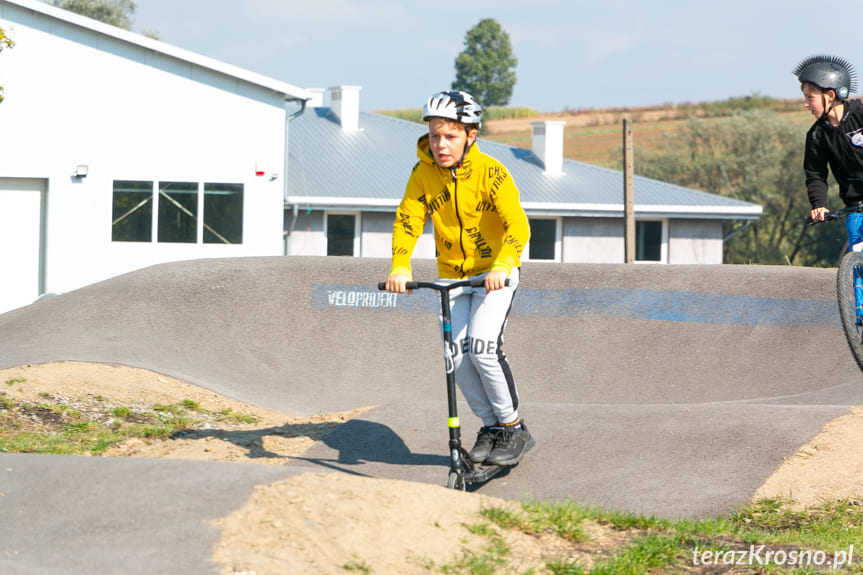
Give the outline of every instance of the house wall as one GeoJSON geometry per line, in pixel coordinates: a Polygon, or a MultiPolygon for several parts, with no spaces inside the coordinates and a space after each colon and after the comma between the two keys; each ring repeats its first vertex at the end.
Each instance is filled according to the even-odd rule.
{"type": "Polygon", "coordinates": [[[393,224],[394,218],[393,214],[369,212],[364,212],[362,218],[361,257],[390,258],[392,254],[392,244],[393,224]]]}
{"type": "Polygon", "coordinates": [[[623,239],[623,223],[620,219],[586,218],[579,219],[571,218],[565,218],[563,224],[563,243],[562,258],[565,263],[623,263],[625,258],[623,239]]]}
{"type": "MultiPolygon", "coordinates": [[[[365,212],[363,216],[362,257],[375,257],[392,258],[392,239],[394,219],[394,213],[373,213],[365,212]]],[[[433,233],[433,225],[430,219],[426,221],[422,236],[418,240],[411,257],[422,259],[436,259],[436,251],[433,233]]]]}
{"type": "MultiPolygon", "coordinates": [[[[620,263],[624,262],[623,225],[622,220],[585,218],[581,219],[569,219],[564,221],[563,248],[563,261],[569,263],[620,263]]],[[[672,219],[664,221],[665,241],[664,251],[666,264],[721,264],[723,260],[723,221],[702,219],[684,220],[672,219]]]]}
{"type": "Polygon", "coordinates": [[[723,260],[723,226],[721,221],[699,220],[674,220],[670,222],[668,238],[668,251],[669,263],[678,264],[720,264],[723,260]]]}
{"type": "MultiPolygon", "coordinates": [[[[565,263],[620,263],[624,262],[623,225],[621,219],[603,218],[562,218],[560,260],[565,263]]],[[[664,220],[663,225],[663,262],[671,264],[721,264],[723,255],[722,222],[718,220],[664,220]]],[[[314,210],[309,213],[300,209],[289,238],[288,255],[304,255],[317,256],[326,255],[326,246],[324,224],[324,211],[314,210]]],[[[363,212],[360,216],[361,225],[360,246],[357,256],[376,258],[391,258],[393,214],[382,212],[363,212]]],[[[434,259],[436,255],[431,222],[427,220],[423,236],[418,240],[412,258],[434,259]]],[[[286,229],[290,229],[292,216],[290,211],[286,211],[285,222],[286,229]]]]}
{"type": "Polygon", "coordinates": [[[295,220],[292,211],[285,211],[287,245],[286,254],[294,256],[319,256],[326,255],[326,244],[324,240],[324,211],[318,211],[308,212],[299,208],[295,220]]]}
{"type": "Polygon", "coordinates": [[[283,254],[282,217],[283,188],[281,178],[269,179],[272,173],[283,172],[285,111],[284,95],[54,18],[0,2],[0,22],[17,44],[0,55],[5,100],[0,105],[0,178],[35,179],[47,182],[45,226],[45,291],[63,292],[128,271],[161,262],[193,258],[283,254]],[[243,244],[193,244],[158,243],[148,242],[111,242],[113,180],[169,181],[244,184],[243,244]],[[80,163],[89,166],[89,174],[81,179],[70,176],[80,163]],[[256,165],[266,169],[265,176],[255,176],[256,165]]]}
{"type": "MultiPolygon", "coordinates": [[[[291,227],[293,216],[291,210],[285,210],[285,230],[289,229],[287,255],[321,256],[326,254],[326,243],[324,233],[324,211],[316,210],[309,212],[299,208],[296,220],[291,227]]],[[[394,214],[382,212],[356,212],[360,217],[361,226],[360,249],[356,256],[375,258],[390,258],[392,254],[392,239],[394,214]]],[[[413,253],[413,258],[434,259],[436,254],[431,220],[426,222],[422,237],[418,240],[413,253]]]]}

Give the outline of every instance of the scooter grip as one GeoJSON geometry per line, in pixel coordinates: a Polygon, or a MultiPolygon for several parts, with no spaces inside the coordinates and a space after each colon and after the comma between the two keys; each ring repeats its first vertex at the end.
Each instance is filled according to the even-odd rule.
{"type": "MultiPolygon", "coordinates": [[[[414,281],[410,281],[406,283],[406,289],[411,290],[418,289],[418,282],[414,281]]],[[[386,283],[384,282],[379,282],[378,285],[378,289],[381,290],[385,290],[386,288],[386,283]]]]}
{"type": "MultiPolygon", "coordinates": [[[[470,280],[470,287],[474,287],[476,288],[485,286],[485,276],[481,277],[472,277],[470,280]]],[[[506,278],[504,285],[506,286],[510,286],[510,278],[506,278]]]]}

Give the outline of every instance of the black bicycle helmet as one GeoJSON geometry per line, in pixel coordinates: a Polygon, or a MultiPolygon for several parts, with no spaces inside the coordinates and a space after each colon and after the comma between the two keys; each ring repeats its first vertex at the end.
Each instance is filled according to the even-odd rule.
{"type": "Polygon", "coordinates": [[[837,56],[827,55],[815,55],[802,60],[795,68],[793,72],[800,82],[809,82],[824,90],[834,90],[838,100],[846,100],[850,94],[856,92],[857,86],[856,72],[853,66],[845,59],[837,56]]]}

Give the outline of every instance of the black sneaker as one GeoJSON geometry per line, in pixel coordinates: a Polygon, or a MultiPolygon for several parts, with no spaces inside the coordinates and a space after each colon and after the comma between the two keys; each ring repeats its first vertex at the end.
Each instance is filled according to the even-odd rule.
{"type": "Polygon", "coordinates": [[[510,427],[503,427],[498,433],[496,437],[493,449],[485,461],[488,464],[508,466],[517,464],[521,459],[525,453],[534,447],[535,441],[522,421],[519,427],[514,428],[510,427]]]}
{"type": "Polygon", "coordinates": [[[500,428],[493,428],[484,426],[478,431],[476,443],[468,454],[471,461],[475,463],[481,463],[486,460],[495,444],[495,439],[500,428]]]}

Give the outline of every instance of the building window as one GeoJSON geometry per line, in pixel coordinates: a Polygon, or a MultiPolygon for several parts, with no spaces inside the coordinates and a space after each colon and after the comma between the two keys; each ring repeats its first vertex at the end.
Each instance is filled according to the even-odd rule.
{"type": "Polygon", "coordinates": [[[201,241],[198,229],[200,221],[203,228],[203,243],[241,244],[243,237],[243,196],[244,186],[240,184],[205,183],[203,187],[203,215],[201,205],[198,182],[158,182],[158,214],[155,223],[153,217],[154,181],[114,181],[112,204],[112,241],[123,242],[153,242],[153,225],[157,227],[155,235],[159,243],[197,243],[201,241]]]}
{"type": "Polygon", "coordinates": [[[353,214],[327,214],[326,221],[327,256],[354,256],[354,252],[356,231],[356,216],[353,214]]]}
{"type": "Polygon", "coordinates": [[[204,212],[203,216],[204,234],[204,243],[242,244],[243,235],[243,197],[244,189],[242,184],[231,184],[205,183],[204,188],[204,212]]]}
{"type": "Polygon", "coordinates": [[[113,187],[112,210],[112,241],[123,242],[152,242],[153,208],[153,181],[114,181],[113,187]]]}
{"type": "Polygon", "coordinates": [[[158,241],[169,243],[197,243],[198,184],[181,182],[159,182],[158,224],[158,241]]]}
{"type": "Polygon", "coordinates": [[[636,221],[636,261],[653,261],[658,262],[662,261],[662,239],[663,223],[660,221],[636,221]]]}
{"type": "Polygon", "coordinates": [[[531,235],[528,245],[528,258],[531,260],[556,260],[557,221],[553,219],[529,219],[531,235]]]}

